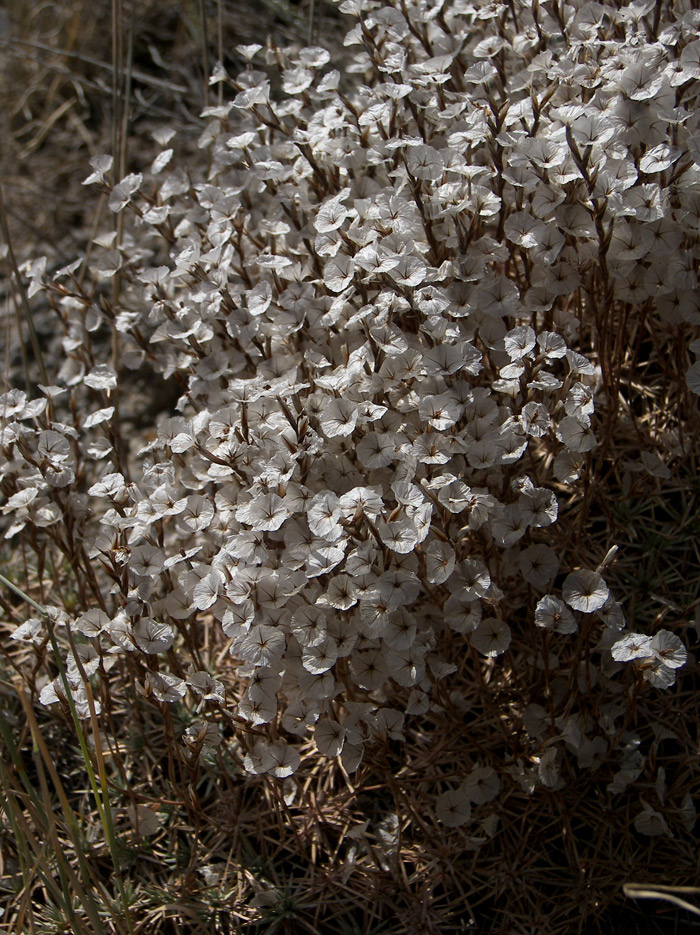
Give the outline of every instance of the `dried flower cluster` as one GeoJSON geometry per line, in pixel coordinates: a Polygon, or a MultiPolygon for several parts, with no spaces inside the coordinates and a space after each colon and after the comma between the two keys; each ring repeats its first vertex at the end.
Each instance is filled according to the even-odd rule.
{"type": "MultiPolygon", "coordinates": [[[[140,666],[142,692],[164,703],[191,694],[205,711],[205,744],[216,745],[223,706],[256,730],[245,756],[248,771],[288,777],[312,748],[355,771],[369,741],[401,738],[406,718],[428,711],[436,684],[456,671],[455,653],[500,664],[515,648],[545,670],[556,716],[534,701],[522,709],[523,728],[540,753],[503,769],[525,789],[562,784],[558,763],[569,755],[582,770],[599,766],[624,719],[625,701],[616,687],[632,663],[637,684],[669,688],[688,654],[678,635],[625,633],[625,614],[600,573],[572,562],[578,532],[565,513],[581,496],[597,443],[594,405],[602,384],[606,409],[614,408],[615,348],[631,319],[700,323],[696,269],[700,220],[700,12],[679,1],[662,23],[654,0],[628,4],[345,0],[340,9],[357,17],[345,43],[353,54],[348,87],[322,47],[288,50],[239,49],[251,65],[233,80],[220,66],[211,81],[234,93],[205,113],[201,171],[174,165],[169,133],[150,171],[110,183],[111,158],[96,157],[89,180],[108,193],[110,209],[128,218],[121,236],[101,236],[101,249],[48,280],[42,260],[30,266],[31,292],[47,292],[63,323],[65,364],[41,400],[14,389],[0,398],[3,504],[13,534],[63,553],[83,583],[74,619],[56,609],[56,622],[87,637],[67,662],[77,705],[87,715],[84,675],[106,678],[125,655],[140,666]],[[181,385],[178,414],[163,418],[133,459],[120,432],[118,392],[126,377],[95,350],[104,334],[116,335],[121,368],[142,368],[181,385]],[[227,698],[217,675],[198,668],[196,647],[205,629],[225,637],[247,687],[241,698],[227,698]],[[597,358],[583,352],[582,334],[598,334],[597,358]],[[593,719],[585,699],[594,691],[602,700],[593,719]]],[[[503,780],[490,767],[476,766],[459,787],[438,797],[438,817],[452,826],[469,822],[472,808],[496,798],[503,780]]],[[[610,792],[620,791],[640,773],[640,754],[628,736],[610,792]]],[[[41,641],[43,623],[33,619],[15,635],[41,641]]],[[[59,679],[43,688],[42,701],[58,702],[64,689],[59,679]]],[[[688,374],[689,388],[699,392],[698,363],[688,374]]],[[[656,811],[642,826],[662,830],[656,811]]]]}

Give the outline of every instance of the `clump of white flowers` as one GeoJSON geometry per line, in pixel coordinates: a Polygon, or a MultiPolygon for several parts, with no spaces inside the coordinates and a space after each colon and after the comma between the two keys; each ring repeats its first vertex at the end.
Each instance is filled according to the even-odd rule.
{"type": "MultiPolygon", "coordinates": [[[[90,181],[108,193],[110,209],[128,217],[121,240],[100,237],[102,248],[48,282],[41,262],[31,265],[32,291],[47,290],[63,322],[65,363],[42,399],[12,389],[1,398],[0,472],[12,534],[63,551],[82,582],[74,627],[90,644],[82,666],[104,678],[123,654],[141,662],[143,692],[165,703],[192,696],[230,710],[258,733],[244,760],[247,770],[285,778],[297,770],[306,743],[355,771],[369,742],[402,737],[406,719],[428,711],[436,683],[466,666],[497,665],[515,649],[542,658],[558,713],[556,719],[534,702],[523,709],[522,722],[536,753],[507,767],[522,788],[563,783],[557,764],[566,750],[586,769],[601,765],[621,712],[603,707],[598,721],[561,700],[617,679],[626,660],[655,687],[670,687],[687,651],[674,633],[625,634],[625,616],[600,572],[573,562],[579,529],[565,515],[583,491],[597,443],[596,393],[611,381],[617,332],[633,316],[699,324],[696,264],[700,219],[700,13],[681,1],[668,10],[648,0],[627,4],[344,0],[340,8],[357,19],[345,42],[354,57],[342,77],[324,48],[269,50],[247,45],[248,68],[234,78],[217,69],[226,102],[205,111],[201,166],[179,166],[171,147],[148,170],[109,185],[110,157],[94,158],[90,181]],[[116,396],[131,367],[180,384],[180,401],[129,458],[116,396]],[[226,699],[223,684],[196,664],[203,630],[226,639],[246,688],[241,697],[226,699]],[[116,334],[121,371],[96,357],[96,340],[116,334]],[[597,358],[583,352],[582,333],[598,333],[597,358]],[[119,278],[118,301],[100,284],[119,278]],[[270,72],[281,72],[281,93],[273,93],[270,72]]],[[[438,812],[449,825],[467,823],[474,806],[497,797],[501,780],[491,769],[477,766],[461,786],[440,796],[438,812]]],[[[617,746],[618,767],[632,776],[634,752],[617,746]]],[[[59,679],[41,696],[48,704],[60,699],[59,679]]],[[[69,673],[81,704],[81,675],[74,663],[69,673]]]]}

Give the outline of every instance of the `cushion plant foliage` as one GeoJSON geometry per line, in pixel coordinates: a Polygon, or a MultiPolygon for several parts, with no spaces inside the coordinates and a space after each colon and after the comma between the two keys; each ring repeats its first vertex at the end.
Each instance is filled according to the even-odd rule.
{"type": "MultiPolygon", "coordinates": [[[[86,183],[105,193],[117,223],[88,254],[49,278],[42,259],[27,265],[31,293],[49,299],[62,328],[63,361],[53,381],[36,399],[15,388],[1,398],[3,507],[9,538],[64,557],[75,574],[75,607],[50,608],[78,712],[90,715],[84,677],[109,683],[132,673],[143,696],[164,705],[187,703],[200,712],[195,741],[210,751],[232,732],[247,771],[287,780],[324,757],[352,776],[377,744],[399,745],[422,717],[469,693],[464,685],[510,685],[502,716],[515,725],[507,755],[475,758],[460,776],[445,775],[431,800],[440,823],[474,828],[473,847],[487,842],[510,795],[562,789],[583,771],[596,777],[603,796],[622,795],[645,768],[628,716],[630,696],[671,691],[688,658],[682,630],[631,630],[608,577],[615,550],[581,551],[592,483],[625,419],[623,354],[644,330],[688,335],[700,321],[696,270],[700,206],[700,14],[687,3],[498,3],[344,0],[340,9],[353,17],[342,75],[326,49],[245,47],[246,70],[230,76],[220,64],[211,80],[221,101],[205,111],[197,161],[179,162],[177,135],[160,132],[162,151],[150,167],[115,179],[111,156],[96,156],[86,183]],[[129,437],[119,406],[132,372],[146,368],[154,387],[176,381],[180,399],[144,437],[129,437]],[[203,643],[219,645],[218,668],[201,664],[203,643]]],[[[687,796],[664,815],[637,797],[641,834],[682,834],[694,807],[687,796]]],[[[647,470],[661,477],[680,450],[672,437],[645,453],[647,470]]],[[[699,392],[697,346],[687,339],[678,393],[699,392]]],[[[43,685],[41,702],[60,705],[66,690],[60,677],[43,685]]],[[[45,623],[36,619],[15,632],[18,640],[42,641],[45,623]]]]}

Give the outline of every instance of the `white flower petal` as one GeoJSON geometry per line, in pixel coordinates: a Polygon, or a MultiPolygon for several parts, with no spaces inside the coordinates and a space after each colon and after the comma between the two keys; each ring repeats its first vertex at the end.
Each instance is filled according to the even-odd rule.
{"type": "Polygon", "coordinates": [[[569,606],[576,610],[586,613],[591,613],[603,607],[609,596],[609,591],[604,579],[597,573],[583,568],[569,574],[564,581],[562,588],[564,599],[569,606]]]}

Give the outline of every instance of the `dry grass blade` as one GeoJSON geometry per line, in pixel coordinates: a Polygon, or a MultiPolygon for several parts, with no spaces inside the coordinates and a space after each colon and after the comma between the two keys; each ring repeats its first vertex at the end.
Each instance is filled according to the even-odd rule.
{"type": "Polygon", "coordinates": [[[41,380],[47,386],[49,381],[42,351],[37,336],[32,313],[28,301],[24,280],[20,273],[15,254],[9,227],[2,184],[0,182],[0,224],[5,242],[12,276],[15,286],[15,296],[17,320],[25,371],[25,379],[28,389],[32,388],[33,383],[30,377],[28,356],[22,337],[22,321],[26,325],[29,335],[34,358],[38,366],[41,380]],[[16,296],[20,296],[18,305],[16,296]]]}
{"type": "Polygon", "coordinates": [[[684,899],[680,895],[700,894],[700,887],[679,887],[650,884],[627,883],[623,885],[624,895],[632,899],[656,899],[668,902],[700,917],[700,908],[684,899]]]}
{"type": "MultiPolygon", "coordinates": [[[[95,744],[100,782],[98,786],[84,734],[76,710],[70,686],[63,665],[59,662],[60,675],[81,749],[84,763],[99,815],[112,857],[116,882],[121,895],[123,916],[125,925],[124,932],[133,933],[133,924],[119,864],[119,849],[114,827],[104,759],[100,742],[92,690],[81,662],[76,646],[71,644],[87,693],[91,719],[95,736],[95,744]]],[[[90,887],[94,887],[82,849],[82,842],[76,818],[46,745],[32,708],[20,682],[15,682],[15,689],[23,707],[34,741],[60,800],[64,815],[73,840],[81,870],[85,877],[90,880],[90,887]]],[[[94,924],[99,923],[99,913],[89,890],[85,891],[70,868],[66,867],[63,871],[71,878],[72,886],[67,888],[67,892],[76,892],[94,924]]],[[[26,601],[38,611],[48,624],[50,638],[54,651],[58,652],[53,625],[45,609],[3,575],[0,575],[0,582],[26,601]]],[[[41,769],[40,776],[44,798],[48,803],[48,789],[41,769]]],[[[58,853],[58,838],[53,827],[50,830],[58,853]]]]}

